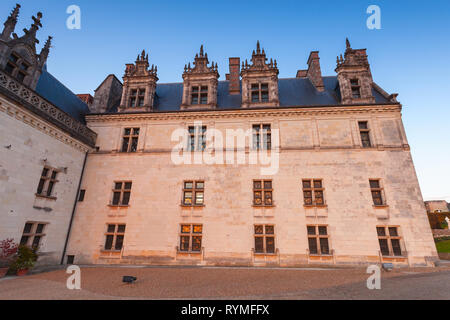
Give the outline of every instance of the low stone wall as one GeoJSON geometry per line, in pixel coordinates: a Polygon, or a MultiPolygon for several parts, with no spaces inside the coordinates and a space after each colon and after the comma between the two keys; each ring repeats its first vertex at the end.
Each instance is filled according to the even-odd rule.
{"type": "Polygon", "coordinates": [[[450,236],[450,229],[432,229],[432,231],[434,238],[442,237],[446,236],[450,236]]]}
{"type": "Polygon", "coordinates": [[[450,260],[450,253],[439,253],[439,258],[442,260],[450,260]]]}

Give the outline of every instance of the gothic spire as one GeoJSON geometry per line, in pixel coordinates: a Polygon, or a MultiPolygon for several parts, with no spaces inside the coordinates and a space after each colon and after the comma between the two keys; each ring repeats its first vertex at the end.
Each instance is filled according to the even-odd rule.
{"type": "Polygon", "coordinates": [[[14,32],[17,21],[18,16],[19,14],[19,10],[21,6],[17,3],[16,6],[12,11],[10,15],[7,19],[4,24],[4,29],[1,35],[1,39],[6,41],[6,40],[10,39],[11,34],[14,32]]]}
{"type": "Polygon", "coordinates": [[[42,66],[46,63],[49,53],[51,46],[51,44],[53,37],[49,36],[46,42],[39,55],[39,62],[40,66],[42,66]]]}
{"type": "Polygon", "coordinates": [[[348,38],[346,38],[346,47],[347,49],[351,49],[351,47],[350,42],[348,38]]]}

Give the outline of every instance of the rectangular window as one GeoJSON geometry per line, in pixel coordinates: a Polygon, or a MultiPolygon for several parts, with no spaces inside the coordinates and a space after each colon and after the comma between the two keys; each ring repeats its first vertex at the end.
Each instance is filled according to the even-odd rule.
{"type": "Polygon", "coordinates": [[[272,206],[273,204],[273,194],[272,181],[270,180],[254,180],[253,183],[253,193],[254,195],[253,204],[257,206],[272,206]]]}
{"type": "Polygon", "coordinates": [[[145,94],[146,90],[144,89],[139,89],[138,92],[138,107],[143,107],[144,105],[145,98],[145,94]]]}
{"type": "Polygon", "coordinates": [[[356,98],[361,98],[360,86],[359,81],[358,79],[351,79],[350,82],[351,83],[352,97],[358,99],[356,98]]]}
{"type": "Polygon", "coordinates": [[[314,206],[314,205],[318,206],[325,205],[324,197],[324,193],[323,182],[321,179],[306,179],[302,181],[303,188],[304,204],[304,205],[309,206],[314,206]]]}
{"type": "Polygon", "coordinates": [[[83,202],[85,197],[85,194],[86,190],[82,190],[84,189],[80,190],[79,195],[78,201],[81,202],[83,202]]]}
{"type": "Polygon", "coordinates": [[[358,124],[360,132],[361,141],[363,148],[369,148],[371,147],[370,132],[367,121],[359,121],[358,124]]]}
{"type": "Polygon", "coordinates": [[[188,252],[201,252],[202,246],[202,230],[203,226],[194,224],[182,224],[180,232],[180,244],[179,251],[188,252]]]}
{"type": "Polygon", "coordinates": [[[202,151],[206,149],[206,135],[207,127],[205,126],[189,126],[188,129],[189,136],[188,137],[188,145],[187,147],[188,151],[202,151]]]}
{"type": "Polygon", "coordinates": [[[255,249],[255,253],[271,254],[275,253],[275,242],[274,225],[255,225],[254,227],[255,249]]]}
{"type": "Polygon", "coordinates": [[[203,104],[207,104],[208,102],[208,87],[206,86],[193,86],[191,92],[191,104],[194,105],[203,104]]]}
{"type": "Polygon", "coordinates": [[[27,76],[27,72],[30,66],[27,62],[25,62],[21,57],[14,53],[13,52],[10,56],[8,61],[5,66],[5,71],[11,75],[17,77],[15,78],[21,82],[23,82],[26,76],[27,76]]]}
{"type": "Polygon", "coordinates": [[[183,191],[183,205],[191,206],[194,205],[204,205],[204,188],[205,186],[204,181],[186,181],[184,182],[183,191]]]}
{"type": "Polygon", "coordinates": [[[105,243],[104,250],[109,251],[121,251],[123,247],[124,238],[126,226],[125,224],[108,224],[107,227],[107,231],[105,234],[105,243]]]}
{"type": "Polygon", "coordinates": [[[373,202],[375,206],[381,206],[386,205],[383,194],[383,188],[381,187],[381,183],[379,179],[372,179],[374,180],[369,180],[373,202]]]}
{"type": "Polygon", "coordinates": [[[399,227],[393,226],[377,226],[377,233],[379,241],[380,249],[382,256],[402,256],[401,240],[403,240],[399,234],[399,227]]]}
{"type": "Polygon", "coordinates": [[[270,150],[271,148],[271,125],[269,124],[255,124],[257,125],[253,125],[253,149],[256,150],[270,150]]]}
{"type": "Polygon", "coordinates": [[[309,253],[316,255],[330,255],[329,242],[329,236],[327,230],[327,226],[319,225],[308,225],[307,228],[307,232],[309,248],[309,253]]]}
{"type": "Polygon", "coordinates": [[[266,83],[253,83],[255,84],[251,84],[251,89],[250,87],[251,95],[251,102],[253,103],[264,102],[268,102],[269,100],[269,93],[268,84],[266,83]]]}
{"type": "Polygon", "coordinates": [[[57,179],[58,171],[55,169],[48,167],[44,167],[41,176],[38,186],[36,194],[39,196],[50,197],[52,197],[53,190],[55,185],[58,181],[57,179]]]}
{"type": "Polygon", "coordinates": [[[116,182],[114,183],[113,194],[112,203],[110,203],[114,206],[128,206],[129,204],[131,194],[132,182],[116,182]]]}
{"type": "Polygon", "coordinates": [[[27,222],[24,227],[22,235],[20,242],[21,245],[25,245],[36,249],[39,249],[42,239],[45,235],[44,230],[46,226],[46,223],[38,222],[27,222]]]}
{"type": "Polygon", "coordinates": [[[121,151],[124,152],[129,152],[127,153],[135,152],[137,151],[140,128],[125,128],[124,130],[122,147],[121,151]]]}

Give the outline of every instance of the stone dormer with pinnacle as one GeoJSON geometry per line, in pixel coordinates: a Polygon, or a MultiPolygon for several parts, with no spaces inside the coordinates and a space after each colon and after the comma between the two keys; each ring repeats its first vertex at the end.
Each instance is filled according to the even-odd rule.
{"type": "Polygon", "coordinates": [[[29,29],[23,29],[24,33],[21,37],[14,33],[21,7],[18,3],[9,16],[4,24],[4,28],[0,36],[0,68],[25,85],[34,90],[47,60],[51,46],[52,37],[49,36],[39,55],[36,50],[36,44],[39,44],[39,40],[36,37],[37,32],[42,26],[41,21],[42,17],[42,13],[38,11],[37,15],[32,17],[33,23],[29,29]]]}
{"type": "Polygon", "coordinates": [[[342,104],[364,104],[375,103],[375,99],[372,91],[373,85],[373,81],[369,63],[367,58],[366,49],[352,49],[349,40],[346,38],[346,50],[343,58],[342,55],[337,57],[337,65],[336,70],[339,84],[339,88],[342,104]]]}
{"type": "Polygon", "coordinates": [[[278,77],[279,71],[277,65],[277,61],[272,59],[267,63],[266,53],[264,49],[261,50],[260,44],[258,40],[256,50],[252,52],[251,65],[248,61],[242,62],[242,69],[241,73],[242,81],[242,108],[257,107],[274,107],[279,106],[278,83],[278,77]]]}
{"type": "Polygon", "coordinates": [[[134,64],[126,64],[125,74],[123,77],[123,86],[122,95],[119,111],[120,112],[153,111],[156,91],[156,87],[158,79],[157,74],[157,67],[153,64],[150,69],[148,54],[147,55],[144,49],[141,54],[137,58],[134,64]]]}
{"type": "Polygon", "coordinates": [[[209,62],[207,53],[204,53],[203,46],[202,44],[199,54],[196,54],[194,62],[194,67],[191,67],[191,64],[185,65],[183,76],[183,92],[181,110],[192,109],[213,109],[217,108],[217,96],[218,80],[219,76],[217,63],[212,62],[210,67],[208,66],[209,62]]]}

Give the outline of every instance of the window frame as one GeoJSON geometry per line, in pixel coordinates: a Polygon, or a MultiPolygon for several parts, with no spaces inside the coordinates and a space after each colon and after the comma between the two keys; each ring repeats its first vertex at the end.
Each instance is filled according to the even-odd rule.
{"type": "Polygon", "coordinates": [[[105,238],[105,242],[103,247],[103,251],[108,252],[121,252],[123,249],[124,245],[124,241],[126,230],[126,224],[124,223],[107,223],[106,225],[105,238]],[[112,236],[113,238],[110,249],[107,249],[108,237],[108,236],[112,236]],[[117,238],[121,236],[122,237],[122,241],[120,249],[117,249],[117,238]],[[112,232],[109,231],[109,226],[114,226],[114,231],[112,232]],[[119,231],[119,226],[124,226],[124,231],[122,232],[119,231]]]}
{"type": "Polygon", "coordinates": [[[181,223],[179,226],[179,241],[178,252],[183,253],[201,253],[203,250],[203,224],[201,223],[181,223]],[[194,238],[200,238],[200,245],[199,250],[193,250],[194,238]],[[188,245],[187,250],[185,250],[183,244],[182,239],[187,237],[188,239],[188,245]],[[183,232],[183,227],[186,227],[184,226],[189,226],[189,232],[183,232]],[[196,226],[201,228],[201,232],[194,232],[196,226]]]}
{"type": "Polygon", "coordinates": [[[127,128],[123,128],[122,143],[120,151],[122,153],[136,153],[138,150],[139,142],[139,138],[141,130],[140,127],[125,127],[127,128]],[[136,147],[134,151],[133,149],[133,142],[135,138],[136,140],[136,147]],[[127,130],[131,130],[129,134],[127,134],[127,130]],[[124,150],[125,148],[125,142],[126,144],[126,150],[124,150]],[[136,133],[137,130],[137,135],[136,133]]]}
{"type": "Polygon", "coordinates": [[[369,186],[371,193],[373,204],[373,206],[378,207],[383,207],[387,206],[387,203],[383,186],[382,185],[382,179],[376,178],[370,178],[369,181],[369,186]],[[374,192],[379,192],[380,195],[379,198],[382,202],[377,204],[375,199],[378,199],[378,197],[374,197],[374,192]],[[376,182],[378,183],[378,187],[372,187],[372,182],[376,182]]]}
{"type": "Polygon", "coordinates": [[[46,230],[49,223],[45,222],[27,221],[24,226],[22,233],[21,239],[20,240],[20,244],[23,245],[27,246],[31,248],[36,248],[38,251],[42,244],[42,240],[46,235],[45,230],[46,230]],[[26,230],[26,226],[30,223],[31,227],[29,232],[25,232],[26,230]],[[38,228],[41,224],[43,226],[41,232],[38,232],[38,228]],[[37,249],[35,245],[36,237],[38,237],[38,242],[37,249]],[[25,242],[23,241],[26,236],[26,240],[25,242]]]}
{"type": "Polygon", "coordinates": [[[307,179],[302,179],[302,188],[303,194],[304,206],[311,207],[321,207],[326,206],[325,195],[324,181],[323,179],[315,178],[305,178],[307,179]],[[316,197],[316,192],[320,192],[322,196],[320,197],[316,197]],[[322,203],[317,203],[316,198],[322,199],[322,203]],[[311,193],[311,197],[306,197],[306,196],[307,191],[311,193]],[[305,182],[309,183],[310,187],[309,188],[305,187],[305,182]],[[316,187],[316,182],[320,182],[320,187],[316,187]],[[311,199],[311,203],[307,203],[307,199],[311,199]]]}
{"type": "Polygon", "coordinates": [[[308,246],[308,251],[309,255],[316,256],[331,256],[333,255],[330,243],[329,225],[320,224],[316,225],[308,224],[306,227],[307,232],[308,246]],[[321,241],[321,239],[326,239],[327,241],[328,252],[327,253],[323,253],[321,241]],[[317,252],[313,253],[311,252],[310,239],[314,239],[315,240],[317,252]],[[314,229],[315,234],[313,235],[309,233],[309,228],[310,228],[313,227],[314,229]],[[326,230],[326,234],[320,234],[320,228],[325,228],[326,230]]]}
{"type": "Polygon", "coordinates": [[[275,230],[275,224],[254,224],[253,226],[254,248],[253,250],[255,255],[276,255],[277,253],[275,230]],[[256,239],[262,239],[262,245],[263,243],[262,251],[257,250],[256,239]],[[273,252],[269,252],[268,249],[268,238],[272,238],[273,244],[273,252]],[[262,233],[257,233],[256,227],[262,227],[262,233]],[[267,231],[267,227],[271,227],[273,231],[272,233],[268,233],[267,231]]]}
{"type": "Polygon", "coordinates": [[[252,184],[253,190],[253,206],[260,207],[272,207],[274,206],[273,195],[274,188],[273,187],[273,180],[271,179],[254,179],[253,181],[252,179],[253,186],[252,184]],[[260,183],[261,187],[260,188],[256,188],[256,183],[260,183]],[[261,196],[260,198],[256,197],[256,195],[258,192],[262,195],[261,196]],[[266,183],[270,183],[270,188],[266,188],[266,183]],[[266,193],[270,193],[270,198],[266,198],[266,193]],[[261,200],[261,203],[257,204],[257,199],[261,200]],[[266,199],[270,199],[269,203],[266,203],[266,199]]]}
{"type": "Polygon", "coordinates": [[[250,99],[251,103],[266,103],[270,102],[269,87],[269,83],[267,82],[255,82],[250,84],[249,88],[250,92],[250,99]],[[257,94],[258,98],[257,100],[254,99],[255,93],[257,94]],[[267,98],[264,98],[265,95],[267,95],[267,98]],[[263,86],[267,86],[264,89],[263,86]]]}
{"type": "Polygon", "coordinates": [[[372,138],[371,140],[369,121],[358,121],[358,129],[360,133],[360,140],[362,148],[372,148],[372,138]],[[364,139],[363,136],[367,136],[367,139],[364,139]],[[364,126],[365,124],[365,127],[361,127],[364,126]]]}
{"type": "Polygon", "coordinates": [[[272,125],[269,123],[260,123],[256,124],[252,124],[252,149],[255,150],[272,150],[272,125]]]}
{"type": "Polygon", "coordinates": [[[190,100],[190,104],[193,105],[206,105],[208,104],[209,90],[209,86],[207,85],[196,84],[191,86],[190,100]],[[194,103],[194,99],[196,99],[196,103],[194,103]]]}
{"type": "Polygon", "coordinates": [[[4,68],[4,71],[13,77],[20,82],[24,84],[25,80],[29,74],[29,69],[31,68],[31,64],[27,61],[19,54],[13,51],[14,52],[11,52],[8,58],[4,68]],[[8,64],[12,68],[11,72],[7,71],[8,64]],[[11,56],[14,56],[16,58],[15,61],[11,60],[11,56]],[[19,78],[19,74],[23,74],[23,78],[19,78]],[[22,68],[22,66],[24,66],[27,68],[22,68]]]}
{"type": "Polygon", "coordinates": [[[60,174],[60,170],[51,167],[46,165],[43,168],[35,195],[38,197],[42,197],[56,200],[56,197],[51,195],[54,193],[55,185],[60,181],[57,179],[59,172],[60,174]],[[44,175],[44,170],[47,170],[46,175],[44,175]]]}
{"type": "Polygon", "coordinates": [[[354,99],[361,99],[362,95],[361,94],[361,87],[360,80],[357,78],[352,78],[348,81],[350,81],[351,92],[353,100],[354,99]],[[358,90],[358,93],[356,94],[355,95],[355,90],[358,90]],[[354,82],[356,81],[357,83],[355,84],[354,82]]]}
{"type": "Polygon", "coordinates": [[[205,181],[203,180],[185,180],[184,182],[183,180],[182,199],[182,206],[187,206],[191,207],[196,206],[205,206],[205,181]],[[197,203],[197,193],[202,194],[203,196],[203,200],[201,203],[197,203]],[[186,200],[186,193],[190,193],[189,192],[191,193],[191,203],[187,203],[186,200]],[[189,183],[192,183],[192,188],[188,188],[185,186],[189,183]],[[198,187],[198,184],[203,184],[203,187],[201,188],[198,187]]]}
{"type": "Polygon", "coordinates": [[[187,129],[188,134],[187,141],[187,150],[188,152],[192,152],[205,151],[206,149],[207,126],[205,125],[189,125],[187,129]]]}
{"type": "Polygon", "coordinates": [[[111,201],[109,205],[109,206],[118,207],[126,207],[130,206],[131,195],[132,185],[132,181],[128,180],[123,180],[125,181],[115,181],[113,182],[112,195],[111,201]],[[129,193],[128,201],[125,205],[123,202],[124,196],[125,193],[129,193]],[[116,205],[114,202],[115,202],[115,194],[120,192],[119,201],[116,205]],[[127,183],[130,183],[131,185],[129,189],[126,189],[125,187],[127,183]],[[120,189],[116,188],[117,184],[121,183],[121,187],[120,189]]]}
{"type": "Polygon", "coordinates": [[[400,230],[401,230],[400,226],[396,225],[376,225],[377,232],[377,236],[380,250],[382,257],[406,257],[406,249],[404,249],[403,238],[400,230]],[[384,254],[381,245],[380,240],[386,240],[388,247],[388,251],[389,251],[387,255],[384,254]],[[398,247],[400,250],[400,255],[397,255],[394,250],[395,250],[391,240],[398,240],[398,247]],[[396,236],[391,235],[391,228],[395,228],[396,232],[396,236]],[[384,229],[384,235],[379,235],[379,229],[384,229]]]}
{"type": "Polygon", "coordinates": [[[146,89],[140,88],[131,88],[129,92],[129,96],[128,105],[129,108],[141,108],[145,106],[145,99],[146,89]],[[142,99],[142,104],[140,103],[141,101],[142,99]]]}

